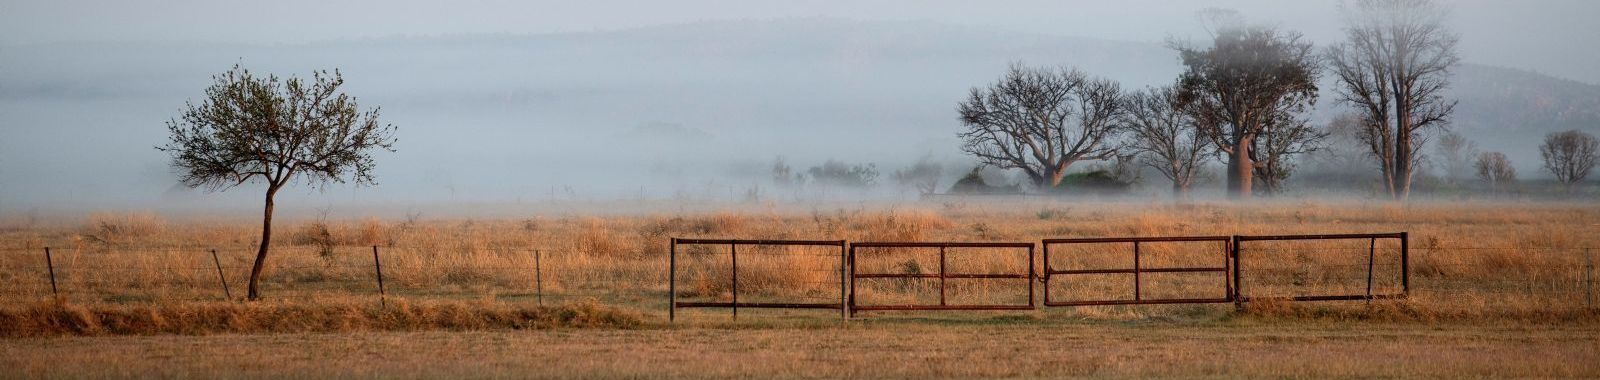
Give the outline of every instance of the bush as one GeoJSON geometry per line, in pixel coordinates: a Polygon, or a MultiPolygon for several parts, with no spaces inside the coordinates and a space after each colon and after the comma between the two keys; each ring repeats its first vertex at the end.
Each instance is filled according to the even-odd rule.
{"type": "Polygon", "coordinates": [[[1069,194],[1120,194],[1125,193],[1131,188],[1132,182],[1121,180],[1111,171],[1100,169],[1090,171],[1070,174],[1066,175],[1058,185],[1053,188],[1052,193],[1069,194]]]}
{"type": "Polygon", "coordinates": [[[981,171],[982,167],[974,167],[971,171],[956,182],[948,191],[952,194],[1021,194],[1020,186],[997,186],[989,185],[984,179],[981,171]]]}
{"type": "Polygon", "coordinates": [[[821,166],[812,167],[808,170],[811,180],[816,183],[828,186],[867,188],[875,185],[879,174],[875,164],[861,164],[851,165],[843,162],[829,159],[821,166]]]}

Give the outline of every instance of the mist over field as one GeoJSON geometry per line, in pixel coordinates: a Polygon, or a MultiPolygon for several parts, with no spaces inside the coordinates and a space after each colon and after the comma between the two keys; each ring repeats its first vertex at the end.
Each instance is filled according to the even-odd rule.
{"type": "MultiPolygon", "coordinates": [[[[849,164],[875,164],[881,175],[871,190],[838,189],[811,200],[915,200],[916,192],[897,187],[889,174],[924,157],[942,164],[944,188],[976,164],[959,150],[957,106],[970,88],[994,82],[1012,62],[1044,66],[1068,65],[1121,82],[1127,91],[1171,83],[1183,67],[1165,41],[1207,39],[1195,12],[1213,6],[1239,9],[1253,20],[1304,32],[1319,47],[1340,38],[1337,2],[1145,1],[1127,7],[1076,3],[1016,3],[1015,8],[1044,7],[1048,12],[1021,14],[956,2],[868,4],[859,8],[728,5],[712,15],[634,4],[639,11],[613,17],[600,4],[492,12],[417,4],[377,10],[348,26],[326,26],[323,16],[281,15],[290,19],[305,17],[308,28],[277,27],[272,20],[179,17],[178,11],[212,16],[222,11],[202,3],[76,7],[74,3],[0,5],[0,89],[0,212],[46,209],[140,208],[249,210],[259,206],[259,185],[213,194],[180,187],[166,155],[152,148],[167,140],[165,121],[177,116],[186,101],[198,101],[212,77],[237,63],[260,73],[307,77],[313,69],[339,69],[363,107],[382,106],[382,121],[399,126],[397,152],[377,154],[376,186],[291,187],[284,195],[286,208],[304,210],[362,205],[398,209],[428,204],[675,199],[798,199],[773,184],[770,170],[778,156],[800,171],[833,158],[849,164]],[[469,16],[476,22],[407,23],[469,16]],[[53,26],[28,20],[65,16],[53,26]]],[[[1481,149],[1507,152],[1523,179],[1543,179],[1536,147],[1546,133],[1571,129],[1600,132],[1600,75],[1592,70],[1600,51],[1592,42],[1600,29],[1574,15],[1600,13],[1596,3],[1579,1],[1518,3],[1455,1],[1451,24],[1463,34],[1463,53],[1447,96],[1461,100],[1451,128],[1476,141],[1481,149]]],[[[1376,169],[1365,160],[1309,155],[1289,187],[1302,194],[1321,190],[1327,177],[1376,181],[1376,169]]],[[[1312,123],[1324,124],[1345,108],[1329,91],[1335,86],[1325,74],[1312,123]]],[[[1144,175],[1134,196],[1160,198],[1166,186],[1158,175],[1144,175]]],[[[1196,185],[1198,193],[1221,192],[1220,180],[1196,185]]],[[[1209,171],[1220,176],[1221,162],[1212,159],[1209,171]]]]}

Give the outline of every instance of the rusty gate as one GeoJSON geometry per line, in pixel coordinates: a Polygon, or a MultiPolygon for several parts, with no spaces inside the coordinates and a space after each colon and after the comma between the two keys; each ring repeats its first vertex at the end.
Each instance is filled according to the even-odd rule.
{"type": "Polygon", "coordinates": [[[672,238],[669,257],[669,321],[675,320],[676,310],[680,308],[731,308],[733,317],[737,320],[738,308],[834,309],[839,310],[841,318],[845,318],[846,284],[845,259],[847,242],[842,240],[833,241],[821,240],[751,240],[729,239],[686,239],[672,238]],[[739,302],[738,253],[738,246],[815,246],[838,247],[839,301],[835,303],[773,302],[739,302]],[[725,245],[729,247],[729,255],[731,259],[731,302],[678,302],[677,297],[677,258],[679,245],[725,245]]]}
{"type": "Polygon", "coordinates": [[[1025,242],[863,242],[850,244],[849,248],[850,278],[849,313],[853,316],[857,311],[936,310],[1031,310],[1035,308],[1033,293],[1035,280],[1034,263],[1034,244],[1025,242]],[[872,278],[929,279],[937,279],[940,293],[939,304],[922,304],[862,305],[857,298],[856,284],[861,279],[872,278]],[[862,273],[857,270],[857,248],[939,248],[939,264],[938,273],[862,273]],[[949,304],[946,300],[946,281],[950,279],[1014,279],[1025,281],[1027,285],[1027,304],[949,304]],[[1027,263],[1025,268],[1019,268],[1015,273],[950,273],[946,267],[946,252],[947,248],[1006,248],[1025,249],[1027,263]]]}
{"type": "Polygon", "coordinates": [[[1363,234],[1284,235],[1256,236],[1233,236],[1234,294],[1235,302],[1247,302],[1253,300],[1273,299],[1295,301],[1325,301],[1390,299],[1406,298],[1409,294],[1409,268],[1408,235],[1405,231],[1397,233],[1363,234]],[[1335,294],[1279,296],[1262,296],[1258,297],[1246,296],[1244,292],[1243,273],[1247,270],[1242,263],[1241,258],[1247,251],[1244,243],[1249,242],[1274,241],[1307,241],[1310,240],[1367,240],[1369,244],[1366,250],[1367,258],[1365,275],[1366,291],[1362,294],[1335,294]],[[1373,288],[1377,243],[1381,239],[1391,239],[1398,240],[1399,262],[1400,292],[1396,293],[1374,294],[1373,288]]]}
{"type": "Polygon", "coordinates": [[[1234,294],[1230,277],[1229,259],[1232,240],[1229,236],[1185,236],[1181,237],[1141,237],[1046,239],[1042,241],[1043,269],[1042,277],[1044,306],[1129,305],[1152,304],[1208,303],[1232,303],[1234,294]],[[1050,282],[1056,276],[1091,275],[1096,274],[1131,274],[1132,291],[1131,298],[1113,299],[1079,299],[1057,300],[1052,297],[1050,282]],[[1144,296],[1143,276],[1149,273],[1214,273],[1221,276],[1220,298],[1149,298],[1144,296]],[[1131,266],[1114,268],[1081,268],[1059,269],[1051,265],[1052,246],[1063,245],[1092,245],[1118,244],[1132,244],[1131,266]],[[1195,267],[1145,267],[1141,262],[1141,243],[1155,243],[1160,242],[1217,243],[1215,254],[1217,266],[1195,267]]]}

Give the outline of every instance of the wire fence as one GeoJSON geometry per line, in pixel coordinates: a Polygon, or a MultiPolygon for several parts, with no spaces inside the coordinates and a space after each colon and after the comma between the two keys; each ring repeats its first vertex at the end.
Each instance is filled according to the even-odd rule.
{"type": "MultiPolygon", "coordinates": [[[[665,309],[668,296],[668,265],[666,252],[615,252],[602,254],[540,247],[330,246],[286,246],[273,248],[262,270],[257,294],[264,300],[366,300],[380,303],[392,299],[486,300],[539,305],[593,299],[603,303],[665,309]]],[[[245,299],[255,256],[254,247],[124,247],[18,248],[0,249],[0,299],[15,301],[58,299],[87,303],[213,302],[245,299]]],[[[1596,247],[1561,247],[1413,246],[1409,248],[1409,292],[1416,302],[1444,308],[1569,309],[1596,308],[1596,247]]],[[[1254,244],[1244,253],[1240,281],[1250,295],[1281,296],[1398,292],[1403,286],[1398,246],[1359,242],[1360,247],[1323,244],[1254,244]]],[[[740,250],[741,301],[784,300],[837,301],[840,276],[836,252],[740,250]]],[[[680,251],[679,293],[715,302],[729,297],[724,272],[728,253],[717,251],[680,251]]],[[[886,297],[923,297],[936,284],[923,278],[901,281],[855,281],[854,290],[886,297]]],[[[1215,281],[1172,275],[1147,277],[1146,287],[1152,291],[1210,288],[1215,281]]],[[[1059,291],[1123,292],[1124,280],[1108,279],[1102,282],[1059,284],[1059,291]]],[[[976,300],[1013,293],[994,284],[967,288],[976,300]]]]}
{"type": "MultiPolygon", "coordinates": [[[[323,247],[291,246],[272,248],[260,275],[258,295],[263,300],[334,300],[404,298],[487,300],[541,304],[589,299],[630,303],[654,300],[650,292],[664,292],[664,263],[625,258],[649,256],[639,253],[601,257],[560,250],[502,247],[452,248],[391,246],[369,247],[323,247]]],[[[0,300],[59,299],[76,302],[117,303],[238,300],[246,298],[255,256],[254,248],[142,247],[0,249],[0,283],[13,284],[0,290],[0,300]]]]}

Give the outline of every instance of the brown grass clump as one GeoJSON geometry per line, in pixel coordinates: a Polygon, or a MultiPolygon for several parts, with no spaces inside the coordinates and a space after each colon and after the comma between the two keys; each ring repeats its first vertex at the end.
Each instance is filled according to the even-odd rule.
{"type": "Polygon", "coordinates": [[[917,241],[925,239],[938,230],[949,228],[954,224],[944,217],[934,212],[925,210],[891,210],[884,212],[868,214],[857,219],[853,226],[860,240],[873,241],[917,241]]]}
{"type": "Polygon", "coordinates": [[[625,246],[612,231],[605,221],[597,218],[587,218],[578,221],[579,229],[576,236],[576,251],[585,255],[598,257],[619,256],[628,256],[624,249],[625,246]]]}
{"type": "Polygon", "coordinates": [[[97,213],[89,215],[85,228],[85,235],[100,242],[117,244],[130,242],[155,235],[165,230],[166,223],[164,219],[152,213],[145,212],[143,213],[97,213]]]}
{"type": "Polygon", "coordinates": [[[330,332],[420,330],[548,329],[553,328],[633,328],[641,325],[642,318],[637,314],[602,305],[593,301],[584,301],[551,307],[516,307],[490,302],[410,302],[392,299],[388,307],[380,307],[369,302],[300,304],[294,303],[206,303],[138,305],[84,305],[62,302],[43,302],[17,310],[0,310],[0,336],[12,337],[76,335],[115,335],[330,332]]]}
{"type": "Polygon", "coordinates": [[[704,236],[737,236],[745,232],[748,219],[742,215],[728,212],[720,212],[698,220],[694,224],[694,233],[704,236]]]}

